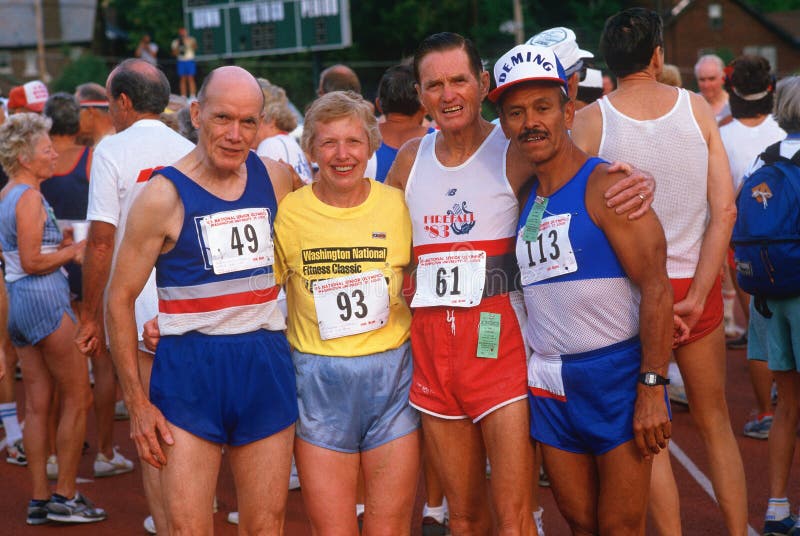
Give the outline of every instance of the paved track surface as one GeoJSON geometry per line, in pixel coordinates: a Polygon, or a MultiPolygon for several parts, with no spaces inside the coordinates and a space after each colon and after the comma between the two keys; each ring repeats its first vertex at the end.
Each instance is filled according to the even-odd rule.
{"type": "MultiPolygon", "coordinates": [[[[144,535],[142,522],[147,513],[138,461],[134,473],[96,480],[92,478],[93,452],[82,457],[80,476],[92,480],[79,485],[79,489],[110,513],[108,520],[99,524],[28,527],[25,523],[25,512],[30,486],[25,469],[0,462],[0,536],[83,535],[111,536],[144,535]]],[[[708,462],[688,410],[679,406],[673,406],[674,420],[673,439],[687,465],[697,468],[689,471],[673,452],[672,460],[681,496],[682,522],[685,535],[725,535],[723,520],[712,498],[702,485],[708,474],[708,462]]],[[[768,492],[767,471],[767,442],[743,437],[741,430],[755,404],[747,376],[744,350],[728,351],[728,380],[727,397],[731,411],[733,425],[745,463],[747,477],[750,526],[758,533],[762,527],[768,492]]],[[[217,492],[220,511],[214,515],[216,535],[236,535],[236,527],[226,522],[227,512],[236,508],[231,472],[224,461],[217,492]]],[[[311,535],[300,490],[289,493],[285,534],[289,536],[311,535]]],[[[545,528],[548,536],[569,535],[567,525],[560,516],[548,488],[540,488],[541,501],[545,509],[545,528]]],[[[135,448],[128,438],[128,422],[120,421],[115,424],[115,440],[126,457],[135,459],[135,448]]],[[[420,494],[416,507],[412,534],[421,536],[421,511],[422,499],[420,494]]],[[[790,499],[795,507],[800,506],[800,486],[794,484],[790,489],[790,499]]],[[[800,482],[800,462],[796,453],[790,482],[800,482]]],[[[88,442],[93,443],[94,425],[90,416],[88,442]]],[[[17,382],[17,392],[22,396],[21,382],[17,382]]]]}

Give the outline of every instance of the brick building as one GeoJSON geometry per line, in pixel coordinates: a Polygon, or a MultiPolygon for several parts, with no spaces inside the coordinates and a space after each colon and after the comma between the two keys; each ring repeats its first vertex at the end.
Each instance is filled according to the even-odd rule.
{"type": "Polygon", "coordinates": [[[694,80],[693,67],[700,54],[717,53],[726,63],[743,53],[759,54],[767,58],[778,76],[800,73],[800,28],[791,22],[800,16],[797,12],[763,14],[739,0],[680,0],[665,16],[665,28],[664,33],[666,62],[679,66],[686,86],[691,86],[694,80]]]}

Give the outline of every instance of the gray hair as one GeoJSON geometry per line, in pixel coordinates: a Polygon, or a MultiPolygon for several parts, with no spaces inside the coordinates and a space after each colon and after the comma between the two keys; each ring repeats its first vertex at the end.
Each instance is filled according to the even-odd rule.
{"type": "Polygon", "coordinates": [[[714,54],[707,54],[700,57],[694,67],[695,76],[697,76],[699,68],[703,63],[709,62],[715,64],[718,68],[721,75],[724,71],[725,65],[722,59],[718,55],[714,54]]]}
{"type": "Polygon", "coordinates": [[[52,124],[50,119],[35,113],[19,113],[8,118],[0,128],[0,163],[8,176],[12,178],[20,171],[19,157],[31,158],[36,144],[42,136],[47,136],[52,124]]]}
{"type": "Polygon", "coordinates": [[[279,86],[273,84],[263,78],[257,79],[265,99],[264,106],[264,121],[274,121],[277,128],[283,131],[290,132],[294,130],[297,126],[297,119],[290,109],[285,90],[279,86]]]}
{"type": "Polygon", "coordinates": [[[790,134],[800,132],[800,76],[794,76],[785,78],[778,82],[775,96],[774,117],[780,127],[790,134]]]}
{"type": "Polygon", "coordinates": [[[316,99],[306,111],[302,140],[302,147],[308,154],[313,154],[312,149],[316,134],[316,128],[319,123],[327,123],[341,118],[354,117],[361,120],[367,134],[369,143],[369,152],[370,158],[381,144],[381,136],[377,121],[373,113],[372,106],[358,93],[351,91],[334,91],[316,99]]]}

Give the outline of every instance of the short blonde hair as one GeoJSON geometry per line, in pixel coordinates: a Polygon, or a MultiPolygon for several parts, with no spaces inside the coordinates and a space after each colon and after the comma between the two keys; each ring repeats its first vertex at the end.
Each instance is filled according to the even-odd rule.
{"type": "Polygon", "coordinates": [[[264,121],[274,121],[277,128],[286,132],[292,132],[297,126],[297,118],[289,107],[289,102],[284,89],[279,86],[272,84],[267,80],[263,78],[258,78],[257,80],[264,96],[264,121]]]}
{"type": "Polygon", "coordinates": [[[313,154],[312,149],[316,134],[316,124],[321,123],[327,123],[341,118],[354,117],[360,119],[368,136],[370,158],[381,144],[381,137],[377,121],[373,113],[372,106],[360,95],[352,91],[335,91],[322,96],[313,102],[306,112],[302,140],[302,147],[309,154],[313,154]]]}
{"type": "Polygon", "coordinates": [[[0,127],[0,163],[8,176],[13,178],[20,170],[19,157],[31,158],[36,144],[42,136],[48,135],[52,123],[50,119],[35,113],[19,113],[11,116],[0,127]]]}

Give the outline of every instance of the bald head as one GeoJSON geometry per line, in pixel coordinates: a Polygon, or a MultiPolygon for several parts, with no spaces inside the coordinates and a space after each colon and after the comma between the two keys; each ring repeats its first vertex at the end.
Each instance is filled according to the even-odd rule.
{"type": "Polygon", "coordinates": [[[318,92],[320,96],[335,91],[353,91],[360,94],[361,90],[361,85],[357,75],[354,71],[345,65],[341,64],[337,64],[326,69],[321,74],[318,92]]]}
{"type": "Polygon", "coordinates": [[[200,104],[204,104],[211,98],[221,95],[227,95],[234,88],[245,90],[246,94],[257,99],[263,109],[264,96],[260,86],[257,80],[249,71],[237,66],[224,66],[213,70],[204,80],[197,95],[198,100],[200,104]]]}
{"type": "Polygon", "coordinates": [[[128,59],[119,64],[110,74],[107,83],[107,90],[110,98],[119,99],[123,93],[130,99],[133,110],[141,114],[160,114],[166,107],[169,101],[170,89],[169,83],[164,73],[155,66],[141,59],[128,59]]]}

